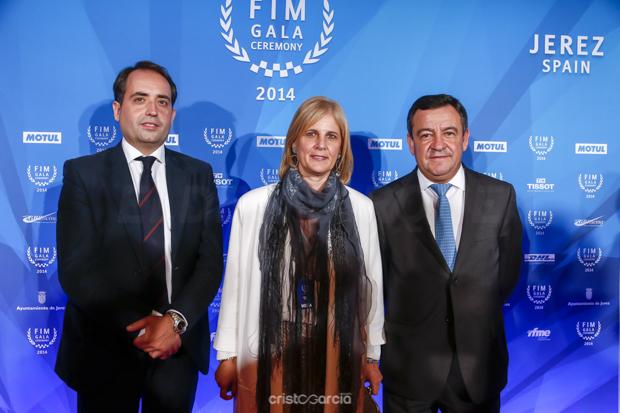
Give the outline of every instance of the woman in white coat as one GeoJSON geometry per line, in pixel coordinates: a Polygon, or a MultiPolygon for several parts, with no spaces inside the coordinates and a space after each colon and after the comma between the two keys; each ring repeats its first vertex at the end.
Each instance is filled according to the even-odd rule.
{"type": "Polygon", "coordinates": [[[339,103],[324,97],[314,97],[304,102],[295,114],[288,131],[277,183],[250,191],[239,199],[233,218],[217,333],[214,344],[220,364],[215,375],[224,399],[235,397],[235,412],[357,412],[363,409],[362,392],[364,381],[369,381],[373,394],[377,393],[382,377],[377,365],[380,354],[380,345],[384,343],[381,259],[373,204],[367,197],[344,185],[351,177],[353,162],[347,122],[339,103]]]}

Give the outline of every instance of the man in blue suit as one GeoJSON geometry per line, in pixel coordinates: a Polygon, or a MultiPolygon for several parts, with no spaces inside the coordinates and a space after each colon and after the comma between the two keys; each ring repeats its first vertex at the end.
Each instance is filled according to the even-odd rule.
{"type": "Polygon", "coordinates": [[[164,143],[175,115],[176,87],[166,69],[152,62],[142,61],[121,71],[114,84],[113,112],[123,134],[122,143],[101,153],[66,161],[64,168],[64,181],[59,203],[57,237],[59,256],[59,280],[68,297],[62,337],[55,370],[69,386],[78,392],[78,412],[137,412],[141,403],[143,412],[191,412],[199,371],[206,374],[208,370],[210,338],[207,310],[220,285],[222,268],[222,246],[218,198],[210,165],[165,148],[164,143]]]}

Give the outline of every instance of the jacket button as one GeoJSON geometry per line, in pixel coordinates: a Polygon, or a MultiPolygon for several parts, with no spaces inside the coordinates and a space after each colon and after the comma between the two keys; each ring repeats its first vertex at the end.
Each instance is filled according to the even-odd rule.
{"type": "Polygon", "coordinates": [[[453,277],[452,283],[454,284],[452,285],[457,285],[459,281],[458,277],[453,277]]]}

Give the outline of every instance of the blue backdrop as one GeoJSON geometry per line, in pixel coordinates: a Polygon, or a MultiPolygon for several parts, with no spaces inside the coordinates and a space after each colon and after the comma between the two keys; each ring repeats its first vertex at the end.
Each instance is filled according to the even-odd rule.
{"type": "MultiPolygon", "coordinates": [[[[510,357],[509,383],[501,398],[504,412],[618,412],[618,206],[618,126],[620,6],[617,0],[459,1],[230,0],[160,1],[5,1],[0,1],[0,153],[0,352],[0,412],[73,412],[76,397],[53,373],[66,299],[57,281],[55,238],[56,211],[64,160],[118,145],[121,135],[111,110],[113,80],[120,69],[141,59],[151,59],[168,67],[179,88],[178,113],[168,144],[173,148],[213,164],[227,241],[234,206],[241,193],[276,180],[284,134],[296,107],[309,96],[326,95],[341,102],[350,122],[356,164],[352,185],[366,193],[411,171],[415,164],[406,147],[405,115],[412,101],[423,94],[447,92],[460,98],[470,113],[471,145],[463,161],[472,168],[512,183],[517,190],[519,211],[525,228],[523,277],[505,308],[510,357]]],[[[194,410],[198,412],[228,412],[232,405],[219,399],[212,373],[201,378],[194,410]]],[[[208,312],[215,328],[219,305],[218,298],[208,312]]]]}

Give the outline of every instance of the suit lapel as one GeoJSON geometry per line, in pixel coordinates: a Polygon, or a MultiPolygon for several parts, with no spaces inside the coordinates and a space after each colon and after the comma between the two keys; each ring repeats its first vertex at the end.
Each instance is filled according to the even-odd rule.
{"type": "Polygon", "coordinates": [[[403,179],[402,184],[395,192],[395,197],[401,209],[404,223],[420,240],[422,245],[424,245],[449,274],[450,271],[432,233],[427,219],[422,200],[422,195],[417,174],[417,168],[403,179]]]}
{"type": "Polygon", "coordinates": [[[107,177],[104,181],[108,186],[113,199],[116,203],[118,208],[118,217],[117,222],[123,224],[135,254],[141,266],[143,266],[142,247],[141,236],[142,238],[142,231],[140,213],[137,202],[135,190],[129,169],[121,144],[109,150],[107,161],[107,177]]]}
{"type": "Polygon", "coordinates": [[[476,222],[480,221],[480,216],[483,212],[482,204],[485,196],[484,189],[479,183],[475,175],[469,169],[464,167],[465,177],[465,196],[463,220],[460,240],[455,263],[455,272],[459,269],[460,263],[464,258],[460,258],[468,255],[466,250],[471,243],[476,232],[476,222]]]}
{"type": "Polygon", "coordinates": [[[172,252],[171,250],[172,261],[174,264],[179,245],[182,238],[183,224],[184,220],[182,219],[187,213],[189,197],[189,178],[186,166],[182,159],[173,151],[166,149],[166,175],[171,217],[171,233],[172,237],[171,244],[172,252]]]}

